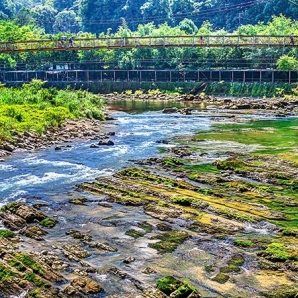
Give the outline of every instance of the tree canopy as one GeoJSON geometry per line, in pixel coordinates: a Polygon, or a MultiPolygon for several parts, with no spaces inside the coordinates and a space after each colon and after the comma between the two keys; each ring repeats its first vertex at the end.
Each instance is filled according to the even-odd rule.
{"type": "Polygon", "coordinates": [[[18,0],[0,0],[0,19],[18,19],[21,24],[26,24],[34,22],[38,26],[43,28],[46,33],[52,33],[53,31],[69,29],[73,32],[86,31],[98,34],[109,31],[116,32],[121,23],[124,18],[129,29],[136,30],[139,24],[146,24],[152,22],[156,25],[166,23],[172,26],[176,26],[185,19],[191,20],[196,27],[200,27],[203,23],[207,21],[213,24],[213,28],[217,30],[221,29],[232,31],[242,25],[255,25],[261,22],[267,23],[271,21],[273,17],[282,14],[287,18],[295,19],[298,14],[298,6],[288,0],[263,1],[255,0],[18,0]],[[60,26],[57,23],[61,23],[61,18],[66,19],[73,24],[60,26]],[[42,22],[43,18],[47,18],[46,22],[42,22]],[[23,13],[25,8],[27,14],[23,13]],[[32,17],[28,19],[28,14],[32,17]]]}

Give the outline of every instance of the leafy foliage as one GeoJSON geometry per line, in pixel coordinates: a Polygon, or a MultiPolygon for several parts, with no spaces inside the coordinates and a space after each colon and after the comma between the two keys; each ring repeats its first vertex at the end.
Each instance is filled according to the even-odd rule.
{"type": "Polygon", "coordinates": [[[98,119],[101,120],[105,118],[102,111],[103,105],[102,100],[97,96],[82,90],[77,91],[67,90],[63,90],[59,91],[53,88],[45,89],[43,86],[44,82],[38,80],[34,80],[29,84],[25,84],[20,88],[10,88],[2,87],[0,97],[0,142],[6,139],[11,139],[13,131],[22,132],[27,131],[36,132],[42,134],[49,127],[55,127],[59,126],[67,119],[73,119],[85,117],[98,119]]]}
{"type": "Polygon", "coordinates": [[[285,56],[281,56],[277,61],[277,69],[282,70],[294,70],[298,69],[298,61],[293,57],[289,57],[291,56],[283,55],[285,56]]]}

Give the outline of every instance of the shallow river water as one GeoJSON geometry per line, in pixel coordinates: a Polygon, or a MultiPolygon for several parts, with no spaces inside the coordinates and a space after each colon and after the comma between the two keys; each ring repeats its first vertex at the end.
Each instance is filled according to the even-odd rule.
{"type": "MultiPolygon", "coordinates": [[[[154,285],[157,276],[141,274],[140,270],[148,267],[152,268],[162,275],[173,275],[183,279],[189,279],[199,288],[204,297],[224,297],[225,288],[230,287],[229,291],[234,292],[237,297],[238,288],[233,289],[231,284],[225,286],[206,281],[203,275],[203,267],[212,263],[214,258],[214,254],[198,249],[196,244],[199,236],[195,235],[184,243],[173,254],[159,255],[154,249],[147,247],[153,233],[148,233],[144,238],[134,240],[124,233],[130,228],[138,229],[137,223],[144,221],[156,226],[159,220],[153,218],[143,212],[142,207],[123,206],[110,203],[110,206],[97,203],[105,198],[84,194],[95,202],[85,206],[68,204],[68,199],[74,196],[76,185],[82,182],[92,181],[97,177],[110,176],[120,169],[134,164],[132,160],[140,160],[159,155],[164,148],[173,145],[160,142],[170,139],[175,136],[188,135],[199,131],[212,129],[212,118],[199,109],[192,115],[170,114],[162,114],[163,105],[151,107],[144,106],[140,109],[130,105],[128,113],[127,107],[122,104],[111,107],[110,115],[116,118],[107,124],[108,130],[116,134],[109,138],[114,142],[115,146],[99,146],[99,148],[90,148],[90,144],[97,144],[96,140],[83,141],[79,140],[67,143],[63,150],[58,151],[53,147],[35,152],[18,152],[4,162],[0,163],[0,206],[16,200],[21,200],[29,203],[42,202],[49,203],[48,214],[57,218],[59,223],[47,237],[45,242],[22,243],[23,249],[45,250],[72,241],[71,237],[66,234],[66,230],[75,229],[90,232],[94,240],[99,239],[119,248],[119,252],[94,252],[86,261],[93,266],[100,269],[94,278],[102,283],[106,292],[101,297],[110,294],[116,294],[120,292],[133,293],[135,287],[125,279],[120,280],[106,275],[106,269],[112,267],[119,268],[145,283],[154,285]],[[123,259],[129,256],[134,256],[136,261],[128,265],[123,264],[123,259]]],[[[227,243],[222,242],[218,244],[227,256],[231,249],[227,243]]],[[[178,221],[170,223],[178,228],[183,227],[183,223],[178,221]]]]}
{"type": "Polygon", "coordinates": [[[96,144],[96,140],[82,141],[75,141],[64,145],[72,145],[70,147],[60,151],[54,150],[54,146],[37,152],[22,152],[16,153],[4,163],[0,163],[0,204],[4,204],[27,195],[42,196],[50,195],[68,191],[77,183],[85,181],[89,181],[99,176],[111,175],[115,171],[130,164],[130,160],[135,159],[144,159],[158,154],[160,148],[167,146],[158,142],[172,137],[176,135],[190,134],[196,131],[209,129],[210,125],[210,121],[207,117],[189,116],[178,114],[165,114],[160,111],[145,111],[141,113],[128,113],[120,111],[111,112],[111,115],[117,120],[109,122],[110,131],[114,131],[116,135],[109,138],[116,144],[113,146],[102,146],[98,148],[90,148],[90,144],[96,144]]]}

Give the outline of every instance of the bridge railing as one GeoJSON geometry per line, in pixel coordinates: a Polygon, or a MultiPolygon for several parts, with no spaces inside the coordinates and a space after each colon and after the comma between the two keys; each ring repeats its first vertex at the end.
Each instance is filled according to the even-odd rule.
{"type": "Polygon", "coordinates": [[[80,49],[84,50],[93,49],[124,48],[136,48],[141,47],[145,48],[156,47],[156,48],[163,47],[231,47],[235,46],[244,47],[271,47],[298,46],[296,45],[290,45],[290,38],[286,36],[267,36],[261,35],[251,36],[235,35],[214,36],[156,36],[134,37],[115,37],[93,38],[85,39],[75,38],[72,45],[66,40],[62,45],[62,41],[56,40],[35,40],[27,41],[5,42],[0,42],[0,53],[20,52],[41,51],[48,51],[53,50],[57,51],[66,50],[76,50],[80,49]]]}
{"type": "Polygon", "coordinates": [[[223,81],[228,82],[255,83],[293,83],[297,82],[297,71],[283,71],[270,69],[228,70],[213,70],[199,69],[183,71],[179,70],[156,70],[149,69],[145,70],[63,70],[41,71],[0,71],[0,82],[5,83],[22,83],[29,82],[33,79],[39,79],[48,82],[63,82],[75,85],[84,82],[89,84],[107,82],[155,82],[219,82],[223,81]]]}

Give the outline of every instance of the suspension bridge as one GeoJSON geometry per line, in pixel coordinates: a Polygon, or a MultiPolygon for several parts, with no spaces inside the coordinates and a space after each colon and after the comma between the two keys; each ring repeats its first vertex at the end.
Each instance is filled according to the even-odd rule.
{"type": "Polygon", "coordinates": [[[230,35],[226,35],[222,36],[156,36],[134,37],[115,37],[93,38],[75,38],[70,44],[67,40],[62,43],[60,40],[53,40],[49,39],[24,41],[4,42],[0,42],[0,53],[36,52],[53,51],[69,51],[86,50],[109,49],[120,49],[143,48],[159,48],[192,47],[196,48],[213,47],[266,47],[298,47],[297,43],[291,43],[289,36],[278,36],[258,35],[252,36],[230,35]]]}

